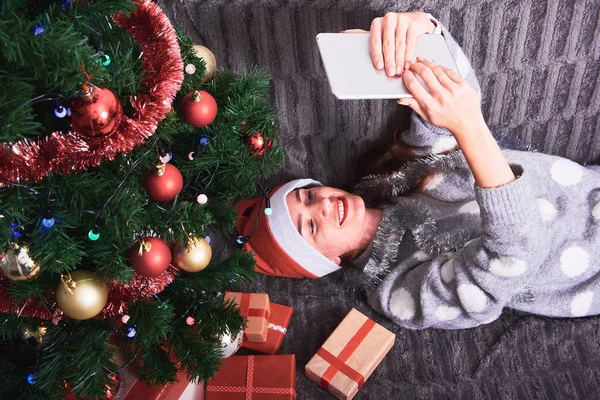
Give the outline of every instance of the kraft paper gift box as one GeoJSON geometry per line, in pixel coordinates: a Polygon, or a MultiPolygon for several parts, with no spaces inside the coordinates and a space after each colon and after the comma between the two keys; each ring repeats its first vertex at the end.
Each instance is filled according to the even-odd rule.
{"type": "Polygon", "coordinates": [[[296,378],[296,367],[295,355],[233,356],[222,360],[224,362],[215,377],[207,381],[205,392],[205,400],[293,400],[297,397],[295,392],[296,378]]]}
{"type": "Polygon", "coordinates": [[[268,294],[231,292],[225,292],[225,300],[234,301],[238,306],[242,316],[246,318],[247,323],[244,329],[244,339],[250,342],[264,343],[267,339],[268,327],[268,320],[270,313],[270,304],[268,294]]]}
{"type": "Polygon", "coordinates": [[[352,399],[392,347],[395,340],[395,335],[355,309],[352,309],[307,364],[305,368],[305,372],[308,378],[319,384],[326,390],[339,399],[346,400],[352,399]]]}
{"type": "Polygon", "coordinates": [[[270,305],[270,316],[268,320],[268,326],[267,341],[263,343],[254,343],[244,339],[243,342],[242,347],[263,353],[272,355],[277,353],[285,336],[293,312],[293,308],[275,303],[271,302],[270,305]]]}

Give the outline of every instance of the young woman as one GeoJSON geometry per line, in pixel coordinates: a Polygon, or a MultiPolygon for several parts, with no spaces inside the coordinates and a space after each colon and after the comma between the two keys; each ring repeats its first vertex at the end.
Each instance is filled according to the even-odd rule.
{"type": "Polygon", "coordinates": [[[414,158],[390,174],[368,176],[357,184],[356,191],[361,197],[308,180],[296,180],[277,188],[270,196],[271,216],[263,216],[264,203],[258,199],[238,203],[238,232],[247,239],[245,246],[255,252],[259,272],[290,277],[318,277],[337,270],[344,260],[351,260],[346,271],[358,271],[366,286],[370,287],[369,304],[401,326],[413,329],[429,328],[458,329],[477,326],[496,320],[505,307],[552,317],[578,317],[600,314],[600,263],[596,261],[599,253],[600,173],[597,167],[586,167],[559,157],[532,152],[501,150],[489,131],[480,110],[479,86],[469,62],[449,33],[426,13],[386,14],[373,21],[371,28],[371,54],[376,68],[384,68],[389,75],[400,75],[414,98],[398,100],[413,110],[410,129],[402,133],[394,146],[414,158]],[[409,64],[418,34],[439,32],[444,35],[459,70],[460,74],[421,59],[409,64]],[[430,90],[425,90],[417,80],[418,75],[430,90]]]}

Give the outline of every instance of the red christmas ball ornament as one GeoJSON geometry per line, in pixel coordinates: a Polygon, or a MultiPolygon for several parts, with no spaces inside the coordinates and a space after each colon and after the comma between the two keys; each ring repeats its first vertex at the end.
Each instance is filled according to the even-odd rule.
{"type": "Polygon", "coordinates": [[[273,141],[264,137],[260,132],[257,132],[252,135],[247,136],[245,141],[250,148],[253,153],[257,156],[262,156],[266,149],[267,153],[272,147],[273,141]]]}
{"type": "Polygon", "coordinates": [[[183,187],[183,178],[179,170],[171,164],[157,163],[147,172],[142,182],[142,185],[150,197],[154,200],[160,202],[165,202],[172,201],[181,191],[183,187]]]}
{"type": "Polygon", "coordinates": [[[195,127],[205,127],[211,124],[216,118],[218,110],[217,104],[213,96],[204,91],[195,90],[184,97],[181,104],[182,118],[189,124],[195,127]]]}
{"type": "Polygon", "coordinates": [[[117,129],[123,117],[123,108],[120,99],[110,90],[106,88],[88,87],[90,88],[70,102],[71,120],[71,126],[74,131],[83,136],[88,137],[96,137],[110,134],[117,129]]]}
{"type": "Polygon", "coordinates": [[[152,278],[158,276],[168,269],[171,259],[171,252],[168,245],[164,241],[159,238],[153,237],[144,237],[131,248],[129,255],[130,263],[136,272],[142,276],[152,278]]]}

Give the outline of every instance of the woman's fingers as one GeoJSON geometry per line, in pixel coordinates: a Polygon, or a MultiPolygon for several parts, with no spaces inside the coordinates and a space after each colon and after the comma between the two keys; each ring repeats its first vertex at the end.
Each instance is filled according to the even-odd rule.
{"type": "Polygon", "coordinates": [[[465,79],[459,74],[452,70],[448,68],[443,66],[439,66],[447,75],[452,81],[458,84],[464,83],[465,79]]]}
{"type": "Polygon", "coordinates": [[[420,116],[424,119],[427,120],[427,118],[425,114],[421,108],[417,100],[413,98],[402,98],[397,101],[398,104],[406,106],[410,108],[414,111],[420,116]]]}
{"type": "Polygon", "coordinates": [[[371,22],[370,35],[370,51],[372,60],[375,68],[381,70],[384,66],[384,64],[381,38],[382,40],[382,18],[376,18],[371,22]]]}
{"type": "Polygon", "coordinates": [[[387,76],[394,76],[396,73],[396,36],[397,18],[395,18],[389,14],[383,19],[383,55],[387,76]]]}
{"type": "Polygon", "coordinates": [[[413,72],[414,65],[410,65],[410,69],[405,67],[405,71],[403,75],[403,80],[407,88],[412,95],[419,104],[427,103],[432,99],[431,95],[426,91],[416,78],[415,74],[413,72]]]}
{"type": "Polygon", "coordinates": [[[406,49],[404,58],[405,62],[400,65],[404,66],[406,62],[412,62],[414,56],[414,52],[416,47],[416,42],[418,35],[415,30],[410,30],[410,28],[407,32],[406,39],[406,49]]]}
{"type": "Polygon", "coordinates": [[[426,59],[421,57],[417,57],[417,61],[423,64],[432,71],[435,76],[441,85],[445,88],[449,90],[453,89],[456,83],[450,78],[445,70],[440,66],[426,59]]]}
{"type": "Polygon", "coordinates": [[[363,33],[368,33],[370,32],[362,29],[348,29],[340,32],[341,33],[358,33],[365,34],[363,33]]]}
{"type": "Polygon", "coordinates": [[[429,89],[429,93],[432,94],[439,92],[443,88],[436,76],[430,68],[423,63],[418,61],[410,66],[411,70],[420,77],[429,89]]]}
{"type": "Polygon", "coordinates": [[[411,61],[405,58],[405,54],[407,49],[407,25],[400,20],[396,18],[395,41],[395,64],[396,68],[390,76],[395,75],[401,75],[403,71],[403,68],[405,61],[411,61]]]}

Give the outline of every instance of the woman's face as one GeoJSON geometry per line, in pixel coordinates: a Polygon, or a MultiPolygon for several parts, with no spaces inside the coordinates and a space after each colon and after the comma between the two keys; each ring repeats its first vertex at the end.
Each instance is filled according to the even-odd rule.
{"type": "Polygon", "coordinates": [[[291,218],[299,233],[308,243],[338,265],[341,257],[359,248],[359,244],[366,222],[364,201],[359,197],[338,189],[327,187],[314,187],[303,189],[297,189],[289,193],[286,198],[291,218]]]}

